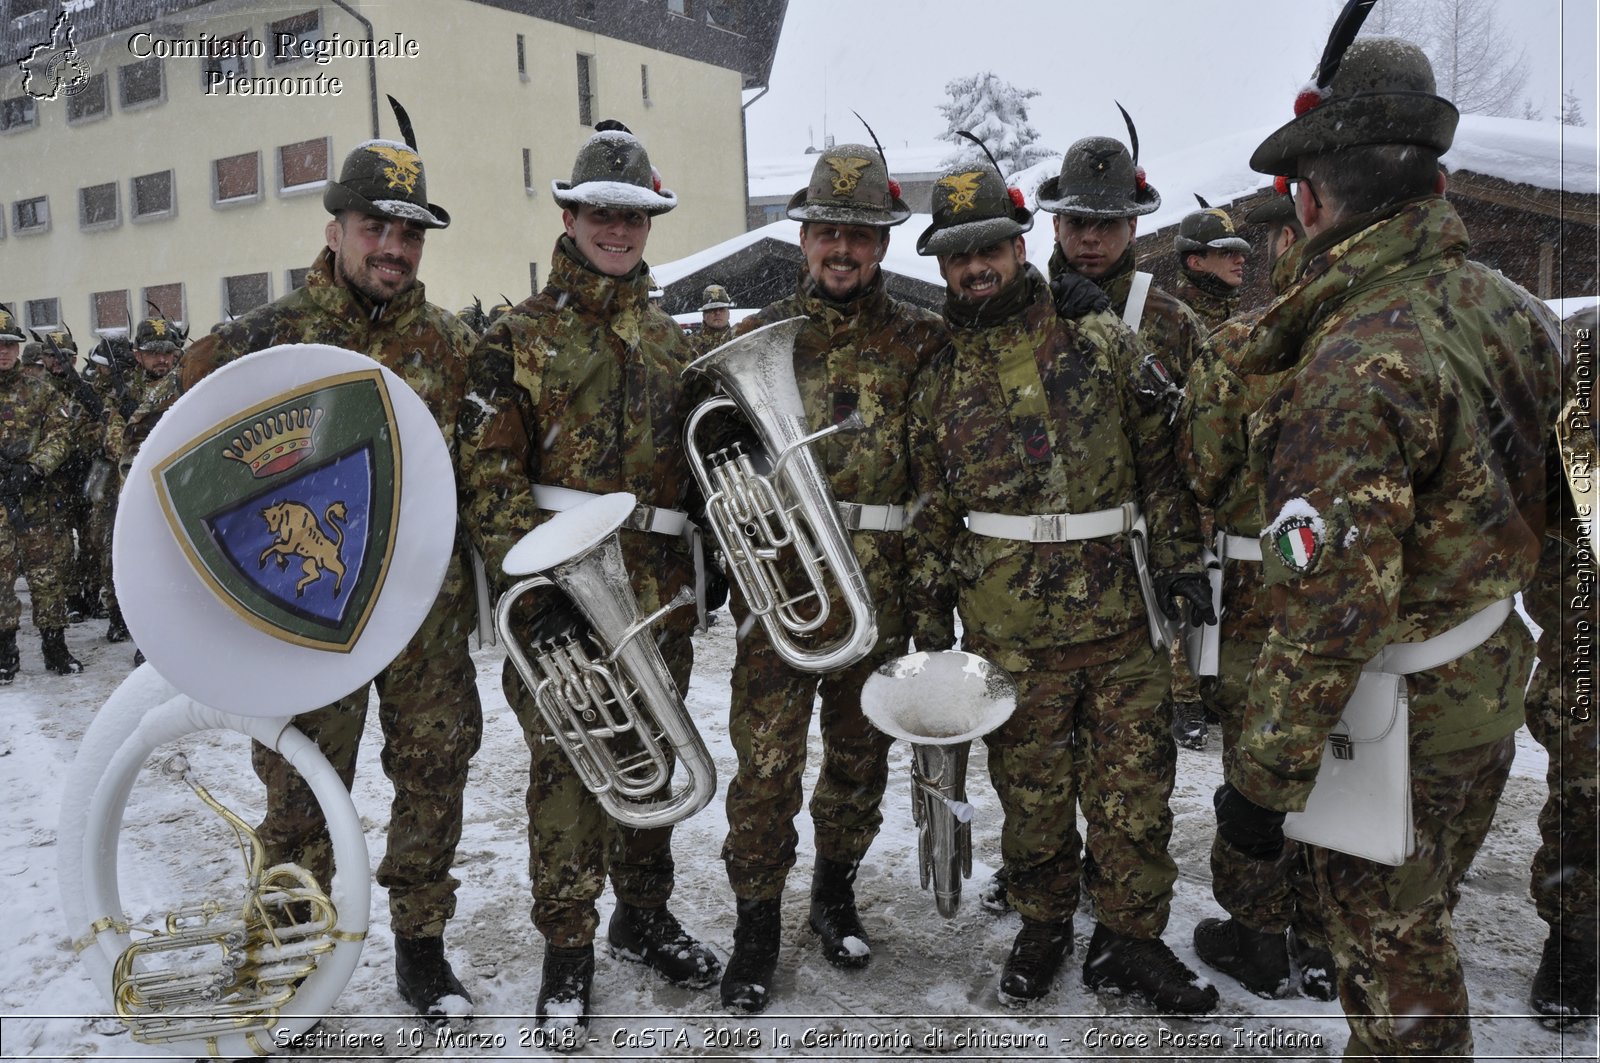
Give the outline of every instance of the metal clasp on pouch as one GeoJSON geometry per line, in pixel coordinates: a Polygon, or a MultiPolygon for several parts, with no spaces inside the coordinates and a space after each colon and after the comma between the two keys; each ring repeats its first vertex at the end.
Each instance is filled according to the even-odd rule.
{"type": "Polygon", "coordinates": [[[1334,757],[1341,760],[1353,760],[1354,754],[1353,744],[1348,734],[1335,732],[1329,735],[1328,742],[1334,757]]]}

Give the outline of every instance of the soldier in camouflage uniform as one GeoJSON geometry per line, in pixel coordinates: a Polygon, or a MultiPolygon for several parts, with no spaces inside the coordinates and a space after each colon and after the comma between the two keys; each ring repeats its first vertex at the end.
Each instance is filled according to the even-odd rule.
{"type": "Polygon", "coordinates": [[[69,614],[77,620],[104,614],[98,598],[104,563],[102,544],[92,533],[91,518],[94,503],[88,493],[88,481],[95,459],[102,456],[104,440],[104,408],[99,393],[76,372],[77,347],[69,329],[47,331],[41,338],[40,363],[47,372],[47,379],[66,397],[73,401],[77,414],[73,429],[73,452],[52,479],[51,489],[69,540],[76,547],[67,581],[69,614]]]}
{"type": "Polygon", "coordinates": [[[704,304],[699,308],[702,315],[701,327],[691,335],[691,344],[696,356],[707,353],[734,338],[734,331],[729,322],[730,312],[733,305],[726,289],[722,285],[712,284],[705,288],[703,294],[704,304]]]}
{"type": "MultiPolygon", "coordinates": [[[[332,216],[304,287],[214,329],[191,348],[172,387],[141,409],[129,434],[145,433],[168,402],[218,368],[249,353],[287,342],[328,344],[366,354],[397,374],[426,404],[455,456],[455,427],[462,403],[472,335],[452,314],[428,302],[417,274],[428,230],[447,227],[450,215],[427,201],[425,171],[413,146],[377,139],[359,144],[344,158],[339,179],[327,187],[322,203],[332,216]]],[[[375,877],[388,892],[398,990],[418,1014],[437,1023],[470,1014],[471,1001],[444,954],[444,928],[455,913],[458,881],[450,873],[461,832],[469,761],[480,745],[482,716],[467,638],[477,625],[475,598],[458,550],[453,552],[436,601],[413,639],[374,680],[384,741],[382,765],[394,788],[385,853],[375,877]]],[[[271,862],[297,862],[326,883],[334,869],[326,823],[307,783],[280,755],[257,743],[251,761],[267,787],[267,812],[259,829],[271,862]]],[[[348,787],[353,781],[370,696],[367,685],[332,704],[296,717],[296,726],[317,743],[348,787]]]]}
{"type": "MultiPolygon", "coordinates": [[[[1216,672],[1200,680],[1207,707],[1221,721],[1224,769],[1237,755],[1248,675],[1269,631],[1268,599],[1261,587],[1261,484],[1251,475],[1245,426],[1250,416],[1283,385],[1289,369],[1247,374],[1235,368],[1248,359],[1241,351],[1264,308],[1231,319],[1211,336],[1206,350],[1192,368],[1178,422],[1185,444],[1177,448],[1196,498],[1214,517],[1221,566],[1220,625],[1216,672]]],[[[1203,919],[1193,933],[1197,954],[1208,964],[1235,977],[1249,990],[1265,997],[1282,996],[1292,985],[1291,945],[1297,961],[1300,991],[1317,999],[1332,1000],[1336,993],[1332,960],[1326,949],[1303,846],[1286,842],[1288,874],[1276,863],[1248,859],[1214,836],[1211,855],[1212,893],[1232,919],[1203,919]]],[[[1250,221],[1273,226],[1268,244],[1274,288],[1281,294],[1291,286],[1299,265],[1303,239],[1290,196],[1277,194],[1249,214],[1250,221]]]]}
{"type": "MultiPolygon", "coordinates": [[[[1135,241],[1138,217],[1158,209],[1162,199],[1137,163],[1137,137],[1130,118],[1127,122],[1133,153],[1113,138],[1091,137],[1077,141],[1066,151],[1059,176],[1046,180],[1038,190],[1039,208],[1054,214],[1055,245],[1048,265],[1053,279],[1075,273],[1093,280],[1111,299],[1111,309],[1134,331],[1171,380],[1170,396],[1173,406],[1189,370],[1203,347],[1208,328],[1188,306],[1151,282],[1150,274],[1135,269],[1135,241]]],[[[1179,647],[1172,650],[1173,737],[1189,748],[1202,748],[1208,734],[1198,685],[1179,647]]]]}
{"type": "Polygon", "coordinates": [[[1468,233],[1443,196],[1438,158],[1453,141],[1457,110],[1438,95],[1427,58],[1413,44],[1390,38],[1351,39],[1366,9],[1352,2],[1338,21],[1315,86],[1301,93],[1295,118],[1256,148],[1252,168],[1296,180],[1296,210],[1308,236],[1298,280],[1262,317],[1246,346],[1242,373],[1294,370],[1249,421],[1249,463],[1264,487],[1263,576],[1269,599],[1269,631],[1247,686],[1240,742],[1215,801],[1221,839],[1247,857],[1283,864],[1283,815],[1303,808],[1323,763],[1325,746],[1364,670],[1403,655],[1409,710],[1410,782],[1415,851],[1397,868],[1323,848],[1312,849],[1312,864],[1350,1032],[1346,1055],[1472,1055],[1471,1012],[1450,923],[1459,881],[1484,839],[1511,763],[1534,646],[1522,624],[1508,621],[1513,596],[1533,581],[1547,521],[1546,441],[1560,404],[1560,357],[1553,318],[1543,305],[1495,272],[1468,260],[1468,233]]]}
{"type": "Polygon", "coordinates": [[[908,535],[913,632],[919,649],[947,649],[954,641],[953,612],[961,614],[964,647],[1009,669],[1019,684],[1017,709],[986,739],[991,777],[1006,813],[1002,839],[1010,900],[1023,920],[998,984],[1001,1002],[1014,1005],[1044,997],[1071,946],[1080,875],[1077,812],[1081,803],[1094,862],[1086,877],[1098,918],[1083,968],[1086,984],[1139,993],[1164,1012],[1205,1013],[1218,1001],[1162,942],[1177,870],[1167,851],[1176,760],[1167,714],[1168,656],[1155,650],[1130,541],[1139,514],[1147,520],[1162,609],[1169,594],[1209,610],[1209,594],[1200,567],[1197,513],[1178,473],[1164,397],[1140,385],[1141,348],[1088,279],[1076,279],[1101,307],[1070,319],[1026,255],[1023,237],[1033,220],[995,167],[960,166],[935,181],[931,226],[918,242],[919,254],[936,254],[948,288],[945,313],[954,341],[923,376],[910,421],[913,481],[922,505],[908,535]]]}
{"type": "Polygon", "coordinates": [[[70,455],[77,407],[48,382],[44,370],[21,366],[21,350],[24,338],[13,314],[0,304],[0,509],[0,627],[0,683],[10,683],[20,667],[16,639],[22,611],[15,587],[19,574],[27,577],[34,623],[40,632],[46,669],[64,675],[81,671],[81,666],[66,647],[64,629],[67,623],[65,576],[70,559],[70,538],[64,538],[54,519],[54,503],[49,480],[70,455]]]}
{"type": "MultiPolygon", "coordinates": [[[[621,531],[623,556],[641,613],[654,612],[694,581],[694,564],[684,531],[692,481],[683,445],[683,425],[691,400],[678,379],[691,354],[679,326],[648,302],[648,268],[642,260],[653,217],[675,207],[676,195],[662,188],[641,142],[617,122],[602,122],[577,155],[571,180],[553,183],[567,233],[557,243],[546,288],[495,321],[473,352],[460,430],[466,522],[492,576],[505,590],[502,564],[509,549],[531,529],[593,493],[631,491],[641,503],[635,519],[621,531]]],[[[721,975],[719,960],[684,930],[666,906],[675,884],[670,827],[634,829],[610,819],[559,748],[510,662],[501,683],[521,725],[532,757],[527,800],[533,923],[547,941],[536,1018],[563,1049],[576,1048],[589,1021],[598,899],[609,873],[618,900],[606,935],[615,958],[644,962],[676,984],[704,987],[721,975]]],[[[554,589],[533,594],[531,613],[519,619],[519,642],[530,647],[587,629],[576,606],[554,589]]],[[[655,638],[680,693],[687,693],[692,664],[693,611],[676,610],[662,621],[655,638]]]]}
{"type": "Polygon", "coordinates": [[[1591,308],[1569,320],[1565,338],[1573,360],[1566,373],[1567,401],[1556,427],[1563,472],[1550,474],[1563,519],[1548,526],[1536,583],[1523,593],[1525,609],[1540,628],[1538,664],[1527,697],[1527,723],[1531,734],[1547,750],[1549,796],[1538,818],[1541,840],[1532,864],[1531,889],[1537,912],[1550,928],[1530,996],[1534,1010],[1562,1024],[1596,1014],[1597,956],[1600,952],[1600,897],[1596,877],[1600,812],[1597,808],[1597,765],[1600,757],[1600,719],[1594,708],[1597,676],[1594,633],[1597,587],[1594,554],[1596,439],[1591,405],[1578,395],[1578,382],[1593,386],[1595,311],[1591,308]]]}
{"type": "Polygon", "coordinates": [[[1194,311],[1209,331],[1214,331],[1238,311],[1238,292],[1243,282],[1246,257],[1251,245],[1238,235],[1226,210],[1211,207],[1198,197],[1202,209],[1184,216],[1173,241],[1181,270],[1176,296],[1194,311]]]}
{"type": "MultiPolygon", "coordinates": [[[[856,908],[852,885],[858,868],[882,821],[879,806],[887,781],[887,753],[893,739],[868,723],[858,701],[861,687],[876,665],[905,652],[907,638],[902,598],[904,505],[913,499],[906,460],[905,421],[914,379],[928,358],[948,342],[938,317],[889,297],[880,264],[889,242],[889,229],[911,216],[878,150],[848,143],[822,153],[807,186],[793,195],[786,213],[801,224],[800,241],[806,263],[796,292],[741,323],[739,332],[802,315],[809,320],[794,342],[795,373],[810,430],[820,430],[859,411],[864,430],[830,435],[812,447],[837,501],[855,515],[845,523],[875,606],[879,638],[864,660],[825,675],[794,669],[778,656],[763,627],[751,626],[739,642],[732,681],[730,734],[739,762],[727,794],[728,834],[722,851],[738,910],[733,954],[721,989],[725,1005],[758,1012],[768,1004],[779,949],[781,896],[799,843],[793,821],[802,804],[808,728],[820,686],[823,761],[810,808],[817,838],[809,917],[829,962],[844,969],[862,969],[870,960],[870,947],[856,908]]],[[[841,637],[846,609],[837,601],[827,624],[817,633],[824,641],[841,637]]],[[[732,599],[733,618],[745,629],[751,614],[741,594],[732,599]]]]}

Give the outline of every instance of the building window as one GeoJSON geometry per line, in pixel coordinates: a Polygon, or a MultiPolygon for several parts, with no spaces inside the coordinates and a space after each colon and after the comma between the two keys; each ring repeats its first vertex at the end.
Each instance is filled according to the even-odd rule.
{"type": "Polygon", "coordinates": [[[48,231],[50,227],[50,217],[48,197],[43,196],[30,199],[13,202],[12,227],[17,234],[40,233],[48,231]]]}
{"type": "Polygon", "coordinates": [[[649,70],[647,64],[641,64],[640,69],[641,93],[643,102],[648,105],[651,101],[650,93],[649,70]]]}
{"type": "Polygon", "coordinates": [[[31,96],[24,95],[0,101],[0,132],[14,132],[35,127],[37,123],[37,109],[36,102],[31,96]]]}
{"type": "Polygon", "coordinates": [[[309,267],[289,269],[287,273],[289,290],[294,291],[306,286],[308,276],[310,271],[309,267]]]}
{"type": "Polygon", "coordinates": [[[522,168],[525,192],[530,195],[535,193],[532,171],[531,149],[525,147],[522,151],[522,168]]]}
{"type": "Polygon", "coordinates": [[[518,33],[516,37],[516,48],[517,70],[520,77],[523,81],[528,80],[528,76],[526,60],[526,48],[525,35],[518,33]]]}
{"type": "Polygon", "coordinates": [[[136,63],[119,66],[119,103],[123,110],[145,104],[158,103],[164,98],[163,60],[153,57],[136,63]]]}
{"type": "Polygon", "coordinates": [[[581,19],[588,21],[596,21],[596,13],[594,0],[576,0],[575,5],[575,14],[581,19]]]}
{"type": "Polygon", "coordinates": [[[256,307],[264,305],[270,301],[270,282],[268,272],[225,277],[223,281],[224,290],[223,309],[228,316],[237,317],[256,307]]]}
{"type": "Polygon", "coordinates": [[[132,216],[135,221],[171,217],[175,212],[173,170],[167,170],[131,178],[131,196],[132,216]]]}
{"type": "Polygon", "coordinates": [[[329,179],[329,138],[323,137],[282,146],[278,149],[279,191],[284,192],[301,191],[319,187],[329,179]]]}
{"type": "Polygon", "coordinates": [[[181,282],[146,287],[143,290],[143,305],[150,316],[162,316],[181,327],[185,321],[183,293],[183,286],[181,282]]]}
{"type": "Polygon", "coordinates": [[[103,71],[89,77],[81,90],[67,98],[67,115],[69,123],[94,120],[105,116],[108,110],[107,74],[103,71]]]}
{"type": "Polygon", "coordinates": [[[61,322],[58,299],[54,298],[27,300],[25,306],[26,316],[29,328],[38,329],[57,328],[61,322]]]}
{"type": "Polygon", "coordinates": [[[214,160],[212,164],[212,191],[213,203],[218,205],[257,202],[260,197],[260,152],[248,152],[214,160]]]}
{"type": "Polygon", "coordinates": [[[230,51],[234,54],[223,56],[205,56],[201,58],[202,92],[213,92],[224,83],[230,75],[236,78],[248,78],[251,74],[251,63],[249,52],[252,45],[249,33],[245,32],[234,37],[219,40],[217,50],[230,51]]]}
{"type": "Polygon", "coordinates": [[[86,230],[113,228],[120,223],[120,205],[116,181],[79,188],[80,227],[86,230]]]}
{"type": "Polygon", "coordinates": [[[31,16],[42,15],[46,12],[48,5],[44,0],[10,0],[7,6],[8,16],[13,20],[24,20],[31,16]]]}
{"type": "Polygon", "coordinates": [[[95,292],[91,297],[91,315],[94,331],[103,334],[127,334],[129,326],[128,294],[126,290],[95,292]]]}
{"type": "Polygon", "coordinates": [[[537,294],[540,290],[539,285],[539,267],[537,262],[529,262],[530,276],[530,290],[533,294],[537,294]]]}
{"type": "Polygon", "coordinates": [[[579,121],[582,126],[590,126],[594,124],[593,56],[579,53],[577,57],[577,81],[579,121]]]}
{"type": "Polygon", "coordinates": [[[693,16],[693,9],[691,0],[667,0],[667,9],[669,13],[692,18],[693,16]]]}
{"type": "Polygon", "coordinates": [[[317,43],[321,40],[319,12],[314,10],[306,13],[270,23],[268,27],[268,39],[267,46],[269,66],[280,66],[314,56],[317,43]]]}

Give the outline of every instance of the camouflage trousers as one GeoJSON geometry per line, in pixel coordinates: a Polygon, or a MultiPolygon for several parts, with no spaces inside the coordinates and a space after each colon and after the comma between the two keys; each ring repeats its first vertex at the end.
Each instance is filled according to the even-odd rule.
{"type": "Polygon", "coordinates": [[[21,603],[15,589],[19,575],[27,579],[32,605],[33,623],[41,630],[64,628],[67,624],[66,579],[72,560],[72,541],[70,530],[63,527],[50,501],[36,493],[22,499],[18,514],[0,511],[0,630],[16,630],[21,624],[21,603]],[[23,526],[19,531],[15,522],[19,515],[23,526]]]}
{"type": "Polygon", "coordinates": [[[1485,839],[1514,756],[1514,739],[1510,737],[1451,753],[1411,757],[1412,803],[1418,849],[1404,865],[1392,867],[1312,846],[1311,873],[1322,904],[1329,945],[1336,960],[1340,998],[1350,1031],[1345,1057],[1442,1056],[1472,1058],[1473,1046],[1466,987],[1451,924],[1460,881],[1485,839]]]}
{"type": "MultiPolygon", "coordinates": [[[[624,826],[611,817],[583,784],[571,762],[552,738],[529,692],[508,659],[502,673],[502,688],[521,726],[531,756],[529,784],[526,795],[533,925],[552,947],[577,948],[592,943],[598,924],[597,903],[609,874],[617,899],[637,907],[665,906],[673,890],[675,868],[671,848],[672,826],[641,830],[624,826]]],[[[690,634],[694,619],[681,610],[664,622],[658,645],[680,696],[687,693],[694,658],[690,634]]]]}
{"type": "Polygon", "coordinates": [[[1544,579],[1524,592],[1525,607],[1543,630],[1538,644],[1540,660],[1527,696],[1527,727],[1548,754],[1548,796],[1538,818],[1541,842],[1532,862],[1531,891],[1540,918],[1568,938],[1595,940],[1600,933],[1600,893],[1595,872],[1600,859],[1600,806],[1597,802],[1597,763],[1600,759],[1600,710],[1596,706],[1596,591],[1594,562],[1589,555],[1552,538],[1546,540],[1547,557],[1541,561],[1541,575],[1560,565],[1561,579],[1544,579]]]}
{"type": "MultiPolygon", "coordinates": [[[[1274,861],[1255,860],[1230,846],[1218,832],[1213,834],[1210,858],[1213,896],[1221,908],[1250,929],[1279,933],[1292,924],[1302,939],[1319,946],[1325,943],[1314,886],[1309,877],[1309,858],[1304,846],[1287,839],[1281,859],[1274,861]]],[[[1232,638],[1221,642],[1218,675],[1202,682],[1206,704],[1221,720],[1224,778],[1232,769],[1242,729],[1247,685],[1260,645],[1232,638]]]]}
{"type": "Polygon", "coordinates": [[[113,574],[113,534],[118,496],[118,485],[113,476],[113,482],[107,487],[103,499],[93,503],[89,514],[87,535],[96,550],[99,561],[99,581],[103,589],[103,599],[108,610],[115,610],[117,606],[113,574]]]}
{"type": "MultiPolygon", "coordinates": [[[[1168,850],[1173,821],[1169,800],[1175,782],[1176,748],[1170,730],[1169,655],[1152,651],[1144,625],[1117,639],[1119,652],[1106,663],[1077,668],[1052,668],[1041,654],[1036,667],[1013,674],[1018,686],[1018,706],[1007,722],[985,737],[990,776],[1003,809],[1002,850],[1011,904],[1026,918],[1057,925],[1069,921],[1078,905],[1081,870],[1099,922],[1120,933],[1143,939],[1158,937],[1166,927],[1177,870],[1168,850]],[[1088,836],[1080,841],[1076,815],[1081,806],[1088,836]],[[1081,869],[1080,850],[1086,842],[1089,858],[1081,869]]],[[[992,658],[998,650],[971,639],[970,651],[992,658]]]]}
{"type": "MultiPolygon", "coordinates": [[[[438,598],[414,639],[374,680],[384,742],[380,763],[394,787],[385,853],[377,871],[377,882],[388,891],[392,932],[398,937],[440,937],[455,910],[456,879],[449,873],[461,834],[469,761],[479,747],[483,724],[474,668],[465,640],[476,623],[474,604],[458,558],[453,558],[438,598]]],[[[331,842],[322,812],[305,780],[278,754],[256,743],[252,753],[253,766],[267,788],[267,811],[259,830],[270,863],[295,862],[327,883],[333,871],[331,842]]],[[[367,684],[334,704],[295,717],[295,725],[317,744],[348,788],[353,782],[369,697],[367,684]]]]}
{"type": "Polygon", "coordinates": [[[813,708],[820,694],[821,767],[810,805],[817,855],[843,863],[857,863],[865,856],[882,823],[881,802],[888,781],[887,757],[894,739],[869,723],[860,708],[860,691],[876,666],[905,652],[908,644],[903,618],[894,610],[879,614],[879,639],[864,660],[846,669],[823,675],[793,669],[776,654],[761,625],[753,623],[741,595],[734,593],[729,604],[741,632],[732,679],[729,734],[739,761],[735,777],[729,782],[726,799],[728,833],[721,853],[735,897],[745,900],[775,900],[782,896],[788,873],[795,863],[798,835],[793,821],[801,809],[808,739],[813,708]]]}

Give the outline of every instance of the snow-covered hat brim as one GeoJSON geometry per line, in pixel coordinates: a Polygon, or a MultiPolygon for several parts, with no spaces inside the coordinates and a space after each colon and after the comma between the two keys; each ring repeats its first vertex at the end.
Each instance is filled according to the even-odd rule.
{"type": "Polygon", "coordinates": [[[569,181],[555,180],[552,184],[552,194],[558,204],[568,209],[582,205],[618,209],[637,209],[650,216],[666,213],[678,206],[678,199],[672,191],[664,188],[658,193],[651,189],[627,182],[615,181],[586,181],[574,186],[569,181]]]}
{"type": "Polygon", "coordinates": [[[1131,199],[1124,196],[1097,194],[1062,195],[1059,190],[1059,176],[1049,178],[1040,184],[1036,196],[1039,208],[1051,213],[1103,218],[1121,218],[1139,216],[1154,212],[1161,206],[1161,197],[1153,186],[1148,185],[1131,199]]]}
{"type": "Polygon", "coordinates": [[[920,235],[916,247],[918,255],[929,256],[972,252],[1021,235],[1031,230],[1033,223],[1033,215],[1024,208],[1015,208],[1010,215],[990,218],[941,227],[933,224],[920,235]]]}
{"type": "Polygon", "coordinates": [[[1451,102],[1431,93],[1411,91],[1361,93],[1327,99],[1274,131],[1256,148],[1248,162],[1252,170],[1269,175],[1296,177],[1298,159],[1351,147],[1382,144],[1415,144],[1443,154],[1450,148],[1459,119],[1459,111],[1451,102]]]}
{"type": "Polygon", "coordinates": [[[898,197],[891,196],[889,208],[866,207],[855,201],[807,200],[809,188],[802,188],[792,196],[786,208],[786,216],[794,221],[854,225],[884,228],[898,225],[908,220],[912,213],[908,205],[898,197]]]}
{"type": "Polygon", "coordinates": [[[331,214],[349,210],[372,216],[414,222],[427,228],[443,229],[450,225],[450,217],[447,211],[431,202],[423,206],[409,201],[388,199],[370,200],[337,181],[330,181],[324,192],[323,201],[325,209],[331,214]]]}

